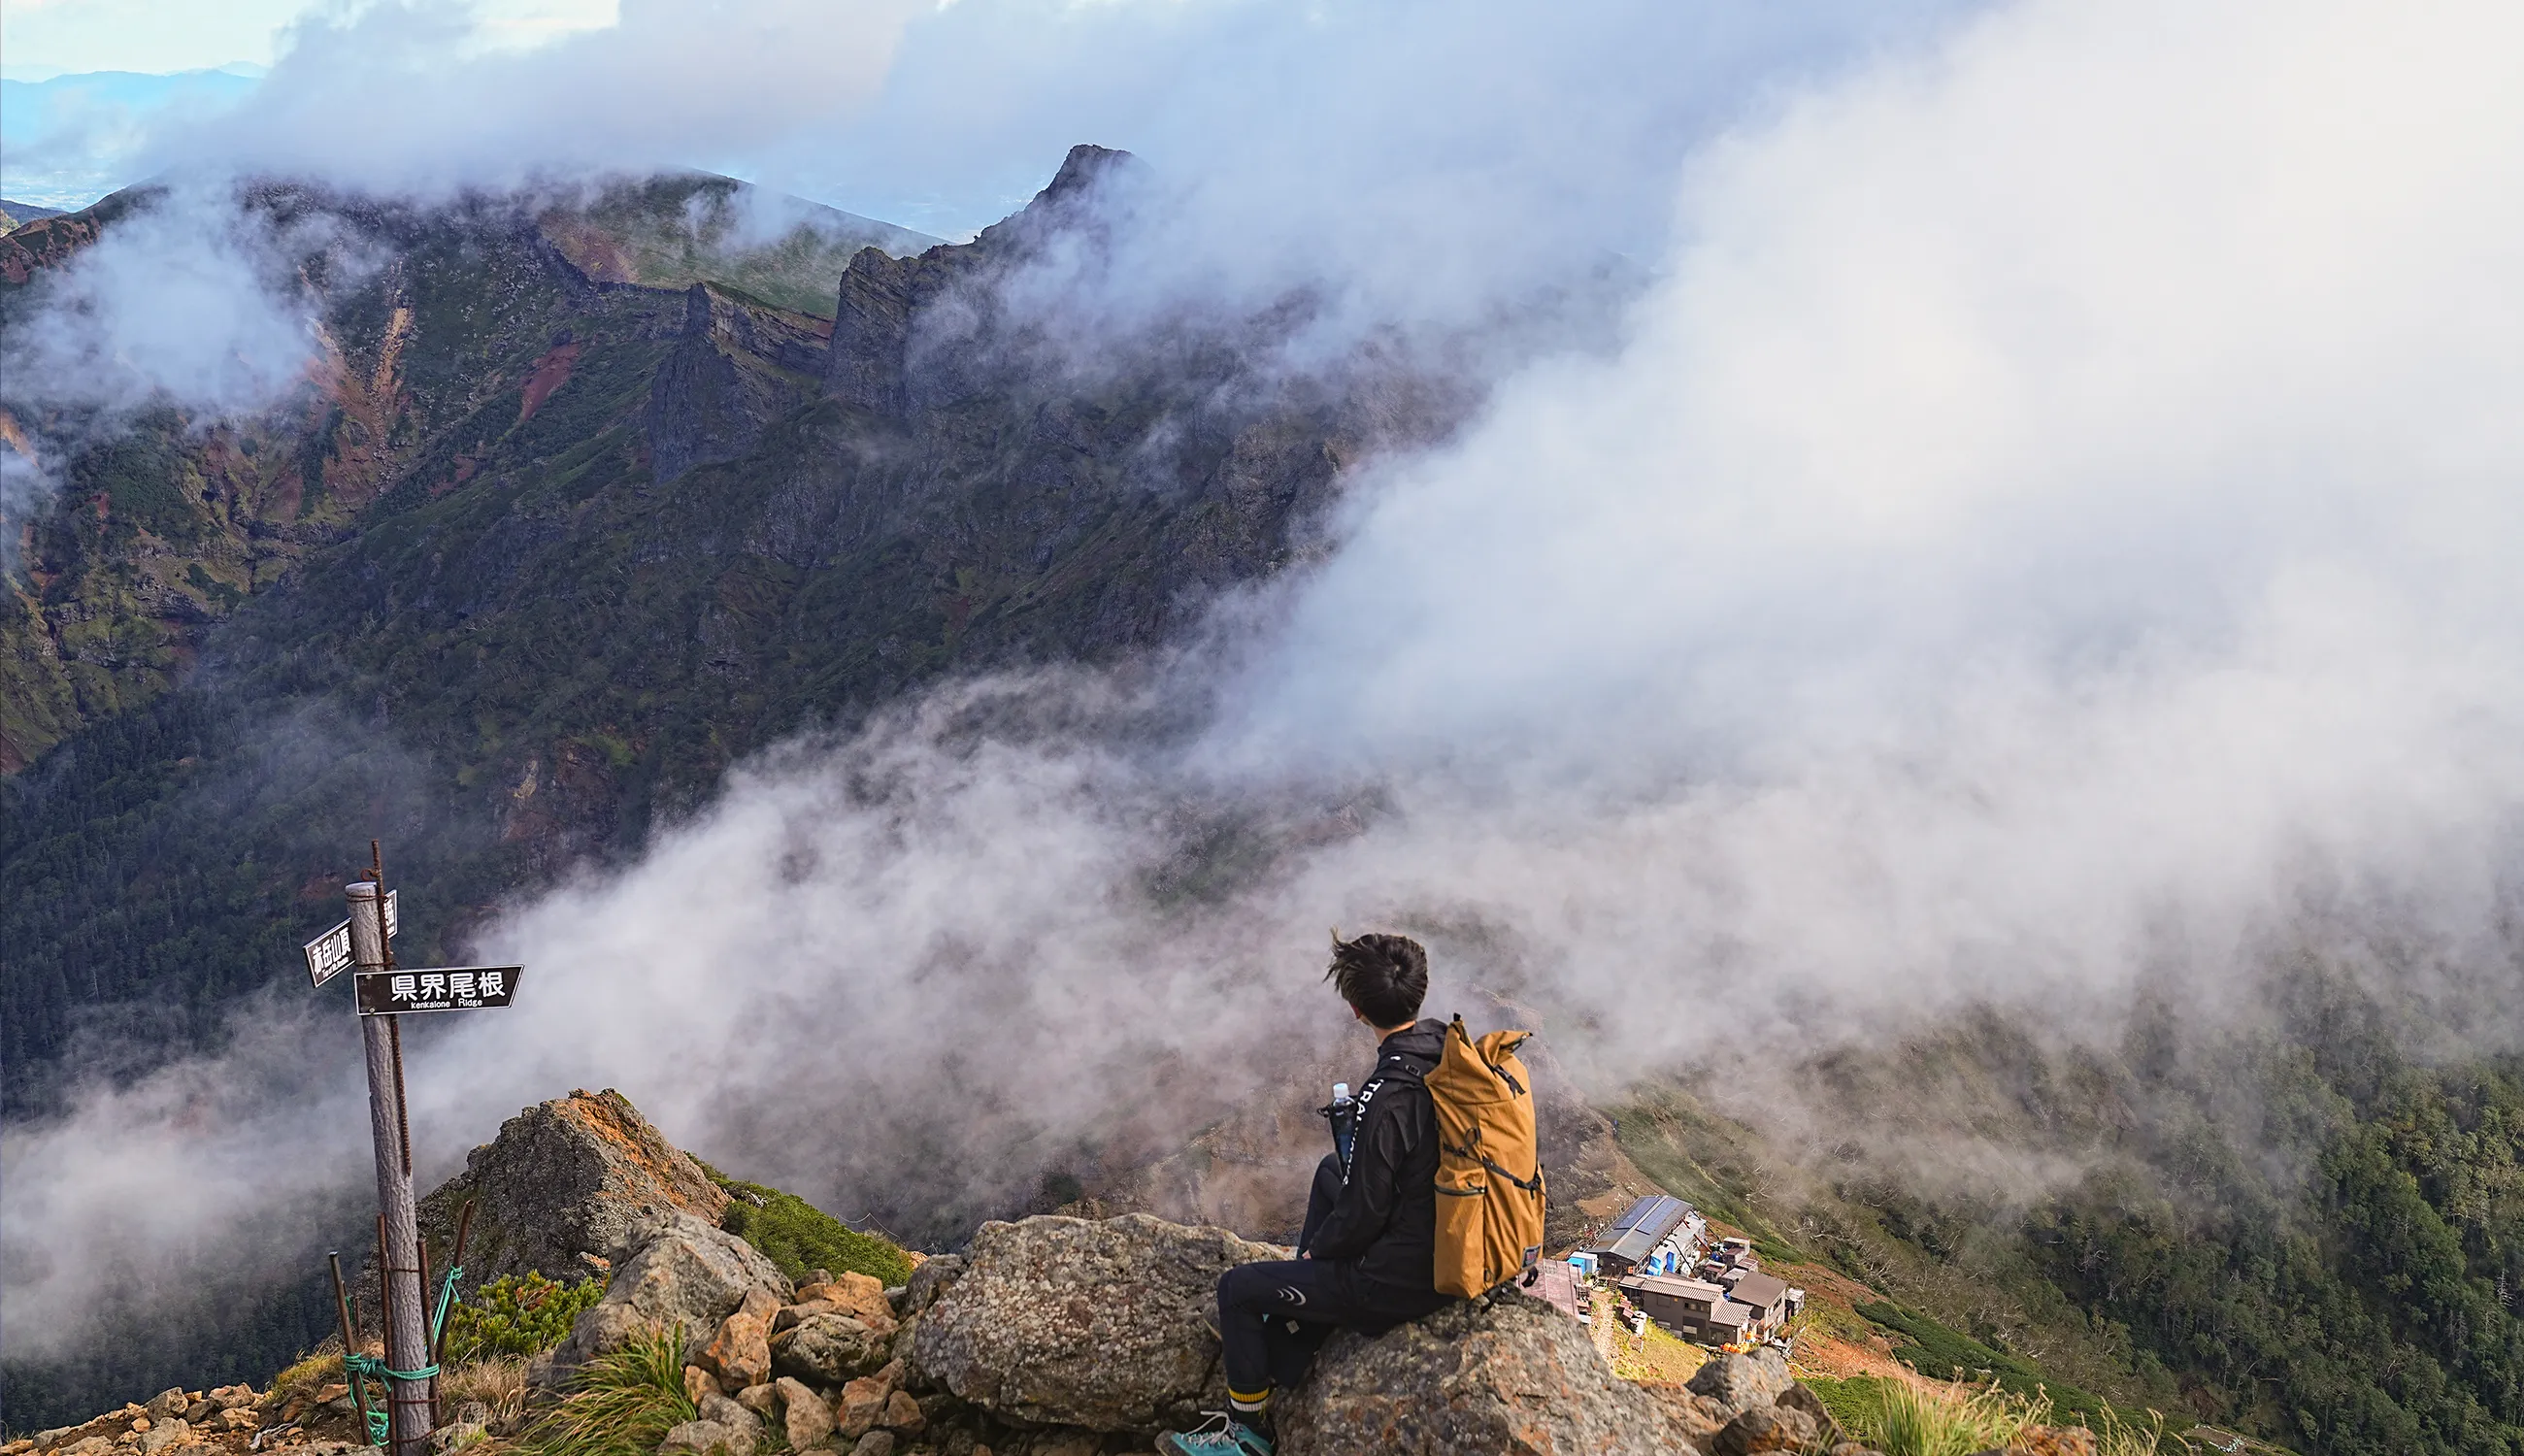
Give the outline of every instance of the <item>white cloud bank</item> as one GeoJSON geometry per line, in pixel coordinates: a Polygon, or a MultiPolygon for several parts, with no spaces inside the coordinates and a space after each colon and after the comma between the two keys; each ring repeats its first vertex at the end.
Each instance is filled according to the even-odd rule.
{"type": "MultiPolygon", "coordinates": [[[[1904,1032],[1970,1002],[2051,1014],[2064,1034],[2103,1037],[2138,988],[2241,1016],[2260,958],[2290,945],[2345,960],[2421,1002],[2465,983],[2512,991],[2511,909],[2524,796],[2524,299],[2511,284],[2524,258],[2524,96],[2505,74],[2524,28],[2511,6],[2039,2],[1986,13],[1926,54],[1899,53],[1747,116],[1663,194],[1675,238],[1616,360],[1548,364],[1510,383],[1457,447],[1359,481],[1339,551],[1321,570],[1240,605],[1215,719],[1189,751],[1151,756],[1059,735],[946,735],[953,689],[853,745],[772,756],[634,869],[525,905],[484,942],[531,966],[520,1007],[432,1040],[415,1057],[425,1146],[460,1147],[517,1105],[582,1082],[619,1085],[682,1140],[850,1211],[888,1179],[992,1193],[1114,1115],[1205,1117],[1297,1060],[1326,925],[1418,927],[1441,955],[1440,1009],[1478,982],[1546,1007],[1555,1044],[1597,1077],[1904,1032]],[[1193,809],[1259,821],[1357,796],[1219,900],[1151,891],[1193,809]]],[[[11,1311],[72,1308],[88,1274],[69,1259],[22,1277],[23,1167],[153,1125],[147,1090],[10,1138],[11,1311]]],[[[250,1141],[276,1112],[241,1112],[197,1145],[250,1141]]]]}
{"type": "Polygon", "coordinates": [[[204,418],[237,418],[267,410],[303,383],[320,355],[316,299],[294,270],[300,259],[326,247],[325,233],[305,227],[281,229],[233,206],[227,198],[185,191],[153,202],[112,225],[61,269],[37,277],[35,306],[24,310],[0,346],[7,397],[19,403],[120,414],[165,407],[204,418]]]}

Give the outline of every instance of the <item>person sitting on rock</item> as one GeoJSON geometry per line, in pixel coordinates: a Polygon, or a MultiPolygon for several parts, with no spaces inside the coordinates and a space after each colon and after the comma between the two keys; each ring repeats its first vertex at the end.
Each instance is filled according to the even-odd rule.
{"type": "Polygon", "coordinates": [[[1318,1165],[1295,1260],[1256,1262],[1229,1270],[1218,1283],[1218,1327],[1231,1409],[1199,1432],[1167,1434],[1158,1447],[1171,1456],[1269,1456],[1273,1446],[1266,1431],[1271,1393],[1300,1378],[1325,1338],[1339,1327],[1374,1335],[1433,1312],[1451,1300],[1434,1289],[1435,1207],[1438,1133],[1434,1107],[1423,1080],[1440,1061],[1446,1024],[1417,1018],[1428,985],[1427,955],[1420,944],[1399,935],[1366,934],[1345,942],[1335,935],[1328,976],[1359,1021],[1376,1030],[1381,1040],[1377,1065],[1356,1096],[1346,1158],[1338,1146],[1318,1165]]]}

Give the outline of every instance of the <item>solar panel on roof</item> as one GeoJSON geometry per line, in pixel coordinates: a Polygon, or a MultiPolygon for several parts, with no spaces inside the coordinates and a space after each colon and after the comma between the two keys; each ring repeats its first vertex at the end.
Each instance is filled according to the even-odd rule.
{"type": "Polygon", "coordinates": [[[1635,1227],[1648,1212],[1663,1199],[1658,1195],[1643,1195],[1637,1199],[1622,1217],[1606,1231],[1608,1235],[1626,1232],[1635,1227]]]}

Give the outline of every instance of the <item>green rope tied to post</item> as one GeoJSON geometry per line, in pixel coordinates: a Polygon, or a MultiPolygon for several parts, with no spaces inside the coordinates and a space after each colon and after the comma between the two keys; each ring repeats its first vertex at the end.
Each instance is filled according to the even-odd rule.
{"type": "MultiPolygon", "coordinates": [[[[441,1374],[441,1367],[433,1362],[412,1371],[394,1370],[383,1359],[348,1350],[343,1357],[346,1373],[359,1389],[359,1402],[365,1411],[369,1445],[382,1448],[390,1443],[392,1431],[390,1411],[370,1407],[366,1399],[366,1379],[379,1379],[382,1388],[391,1398],[391,1387],[382,1382],[429,1380],[441,1374]]],[[[463,1271],[460,1265],[447,1271],[429,1327],[427,1348],[438,1349],[444,1326],[453,1305],[457,1302],[457,1284],[463,1271]]]]}
{"type": "MultiPolygon", "coordinates": [[[[444,1327],[453,1306],[457,1301],[457,1285],[463,1271],[461,1265],[451,1268],[446,1272],[434,1313],[430,1323],[429,1347],[433,1352],[441,1348],[444,1327]]],[[[438,1372],[434,1364],[430,1369],[431,1376],[438,1372]]]]}

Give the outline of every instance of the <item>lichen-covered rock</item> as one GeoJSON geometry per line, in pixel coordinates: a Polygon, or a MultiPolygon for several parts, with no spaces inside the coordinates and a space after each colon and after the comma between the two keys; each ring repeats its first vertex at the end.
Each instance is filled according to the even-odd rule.
{"type": "Polygon", "coordinates": [[[1774,1399],[1776,1407],[1801,1411],[1811,1419],[1816,1429],[1816,1443],[1828,1448],[1845,1440],[1845,1433],[1822,1401],[1806,1385],[1793,1383],[1774,1399]]]}
{"type": "Polygon", "coordinates": [[[915,1269],[906,1285],[898,1314],[905,1318],[921,1314],[960,1278],[965,1268],[965,1259],[959,1255],[948,1254],[930,1258],[915,1269]]]}
{"type": "MultiPolygon", "coordinates": [[[[1134,1213],[1102,1222],[1050,1215],[983,1226],[964,1254],[962,1268],[919,1312],[910,1335],[909,1364],[914,1383],[938,1386],[1002,1417],[1107,1432],[1142,1431],[1191,1421],[1201,1409],[1224,1407],[1216,1339],[1207,1329],[1219,1276],[1236,1264],[1287,1256],[1280,1247],[1249,1242],[1222,1229],[1188,1227],[1134,1213]]],[[[907,1290],[907,1306],[920,1302],[926,1265],[907,1290]]]]}
{"type": "Polygon", "coordinates": [[[797,1292],[801,1304],[816,1303],[825,1306],[827,1311],[849,1314],[876,1329],[891,1333],[897,1323],[895,1314],[882,1284],[871,1276],[847,1271],[831,1280],[802,1286],[797,1292]]]}
{"type": "Polygon", "coordinates": [[[433,1430],[430,1438],[432,1449],[442,1453],[450,1453],[486,1437],[489,1433],[488,1409],[479,1403],[468,1403],[454,1420],[433,1430]]]}
{"type": "Polygon", "coordinates": [[[680,1453],[701,1456],[715,1452],[730,1456],[751,1456],[756,1445],[752,1432],[733,1429],[709,1421],[696,1420],[677,1425],[668,1432],[658,1446],[659,1456],[676,1456],[680,1453]]]}
{"type": "Polygon", "coordinates": [[[1287,1456],[1685,1456],[1701,1449],[1674,1421],[1665,1402],[1613,1375],[1578,1325],[1543,1302],[1507,1289],[1444,1309],[1373,1339],[1342,1333],[1328,1342],[1307,1378],[1279,1400],[1279,1449],[1287,1456]]]}
{"type": "Polygon", "coordinates": [[[732,1398],[712,1392],[704,1395],[698,1405],[698,1415],[701,1420],[744,1432],[758,1440],[765,1425],[758,1415],[732,1398]]]}
{"type": "Polygon", "coordinates": [[[846,1383],[837,1401],[837,1431],[845,1437],[855,1438],[876,1428],[885,1412],[894,1388],[882,1374],[854,1379],[846,1383]]]}
{"type": "Polygon", "coordinates": [[[723,1388],[738,1390],[769,1382],[771,1359],[765,1321],[740,1308],[725,1317],[696,1362],[718,1377],[723,1388]]]}
{"type": "Polygon", "coordinates": [[[1691,1392],[1709,1397],[1726,1409],[1728,1417],[1773,1402],[1794,1383],[1783,1355],[1774,1347],[1765,1346],[1755,1354],[1723,1354],[1705,1364],[1686,1383],[1691,1392]]]}
{"type": "Polygon", "coordinates": [[[1819,1443],[1819,1426],[1809,1414],[1788,1405],[1754,1406],[1733,1418],[1711,1444],[1715,1456],[1756,1456],[1775,1452],[1803,1452],[1819,1443]]]}
{"type": "Polygon", "coordinates": [[[772,1339],[770,1349],[774,1372],[825,1388],[835,1387],[884,1367],[893,1357],[889,1338],[858,1319],[841,1313],[820,1313],[809,1316],[772,1339]]]}
{"type": "Polygon", "coordinates": [[[801,1452],[823,1444],[833,1435],[836,1426],[833,1408],[817,1393],[794,1378],[782,1378],[774,1387],[779,1397],[785,1433],[791,1450],[801,1452]]]}
{"type": "Polygon", "coordinates": [[[1687,1437],[1705,1447],[1737,1413],[1711,1397],[1699,1394],[1678,1383],[1642,1383],[1640,1388],[1665,1405],[1668,1414],[1687,1437]]]}
{"type": "Polygon", "coordinates": [[[420,1207],[422,1228],[437,1247],[451,1242],[457,1215],[467,1198],[477,1205],[468,1233],[463,1293],[490,1280],[533,1271],[562,1281],[609,1271],[661,1217],[684,1212],[715,1228],[725,1212],[729,1197],[691,1157],[675,1148],[616,1091],[580,1092],[525,1108],[503,1124],[495,1141],[471,1150],[464,1171],[427,1194],[420,1207]]]}
{"type": "Polygon", "coordinates": [[[753,1294],[759,1294],[758,1308],[775,1308],[791,1296],[790,1283],[771,1262],[744,1241],[690,1214],[676,1213],[655,1221],[636,1236],[636,1251],[616,1269],[603,1300],[581,1313],[570,1335],[540,1369],[540,1379],[551,1383],[647,1329],[681,1327],[689,1343],[706,1339],[753,1294]]]}

